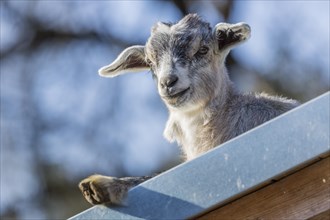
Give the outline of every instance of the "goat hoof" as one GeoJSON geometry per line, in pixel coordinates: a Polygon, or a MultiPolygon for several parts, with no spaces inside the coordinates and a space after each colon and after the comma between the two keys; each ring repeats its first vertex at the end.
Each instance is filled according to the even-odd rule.
{"type": "Polygon", "coordinates": [[[93,175],[83,180],[79,183],[79,187],[83,195],[88,202],[93,205],[102,204],[121,204],[128,190],[125,184],[123,184],[121,180],[117,178],[113,177],[109,177],[100,175],[93,175]]]}

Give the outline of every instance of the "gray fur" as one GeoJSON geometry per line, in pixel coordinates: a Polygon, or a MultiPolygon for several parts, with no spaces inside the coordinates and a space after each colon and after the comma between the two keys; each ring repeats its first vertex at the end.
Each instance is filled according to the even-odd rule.
{"type": "MultiPolygon", "coordinates": [[[[158,91],[160,96],[169,109],[169,116],[164,133],[167,140],[178,143],[181,147],[185,160],[191,160],[211,149],[265,122],[297,106],[298,102],[288,99],[260,94],[242,94],[236,90],[229,78],[225,65],[225,59],[231,49],[250,38],[250,27],[244,23],[233,24],[221,23],[217,24],[213,30],[208,23],[195,14],[190,14],[175,24],[158,22],[152,29],[151,35],[145,46],[135,46],[128,48],[111,64],[102,68],[99,72],[101,76],[112,77],[127,72],[136,72],[146,69],[150,69],[157,83],[158,91]]],[[[123,179],[95,175],[82,181],[80,187],[87,200],[93,204],[109,202],[111,197],[118,198],[114,203],[119,203],[129,188],[151,177],[134,177],[123,179]],[[106,187],[113,187],[118,194],[110,196],[109,194],[95,196],[99,200],[91,199],[91,195],[96,195],[103,192],[113,192],[106,187]],[[104,187],[103,190],[92,190],[104,187]],[[103,200],[98,198],[108,198],[103,200]]]]}

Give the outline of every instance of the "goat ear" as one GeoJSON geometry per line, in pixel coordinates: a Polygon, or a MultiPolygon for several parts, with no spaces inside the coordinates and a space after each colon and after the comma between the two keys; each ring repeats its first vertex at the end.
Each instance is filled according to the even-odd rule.
{"type": "Polygon", "coordinates": [[[250,27],[248,24],[244,23],[231,24],[225,23],[218,23],[215,27],[214,33],[217,41],[219,50],[222,50],[231,49],[239,44],[244,42],[249,39],[251,31],[250,27]]]}
{"type": "Polygon", "coordinates": [[[114,77],[123,74],[127,72],[136,72],[145,70],[150,69],[150,68],[145,59],[144,46],[131,46],[124,50],[112,63],[108,65],[103,67],[98,71],[99,75],[106,77],[114,77]]]}

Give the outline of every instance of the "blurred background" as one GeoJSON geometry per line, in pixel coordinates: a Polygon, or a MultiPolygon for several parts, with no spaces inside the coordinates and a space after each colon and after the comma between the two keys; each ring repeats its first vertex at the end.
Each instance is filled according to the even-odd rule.
{"type": "Polygon", "coordinates": [[[213,26],[219,22],[246,22],[252,27],[252,36],[250,40],[233,51],[227,59],[230,76],[240,90],[247,92],[266,92],[290,97],[305,102],[329,90],[329,1],[184,1],[178,0],[162,1],[29,1],[2,1],[0,26],[1,64],[1,199],[0,205],[1,219],[54,219],[67,218],[91,207],[83,198],[77,187],[78,182],[84,177],[96,173],[121,177],[125,176],[146,175],[173,167],[180,162],[180,152],[175,144],[168,144],[161,135],[167,118],[167,110],[159,98],[150,73],[146,72],[125,75],[114,79],[99,78],[96,70],[109,63],[126,47],[136,44],[144,44],[149,36],[151,26],[158,21],[177,21],[188,13],[198,13],[213,26]]]}

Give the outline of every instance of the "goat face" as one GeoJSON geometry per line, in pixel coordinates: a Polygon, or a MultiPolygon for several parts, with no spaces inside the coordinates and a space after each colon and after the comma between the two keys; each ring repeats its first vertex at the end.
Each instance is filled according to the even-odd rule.
{"type": "Polygon", "coordinates": [[[157,83],[158,91],[161,97],[169,107],[179,108],[190,104],[194,104],[205,97],[207,97],[207,91],[210,86],[208,83],[214,81],[211,72],[213,42],[212,37],[212,30],[208,23],[204,22],[196,15],[186,17],[176,24],[158,23],[152,28],[152,32],[150,37],[146,44],[145,52],[148,64],[151,68],[152,72],[157,83]]]}
{"type": "Polygon", "coordinates": [[[189,109],[202,105],[210,99],[221,84],[222,74],[227,74],[220,70],[224,68],[224,61],[230,49],[249,38],[250,32],[249,26],[243,23],[235,24],[231,24],[221,23],[217,24],[213,31],[209,24],[205,22],[198,16],[191,13],[175,24],[158,22],[152,29],[151,35],[145,46],[132,46],[123,51],[114,62],[109,65],[104,67],[99,70],[100,75],[108,77],[116,76],[125,72],[140,71],[146,69],[150,69],[156,81],[159,94],[169,108],[189,109]]]}

